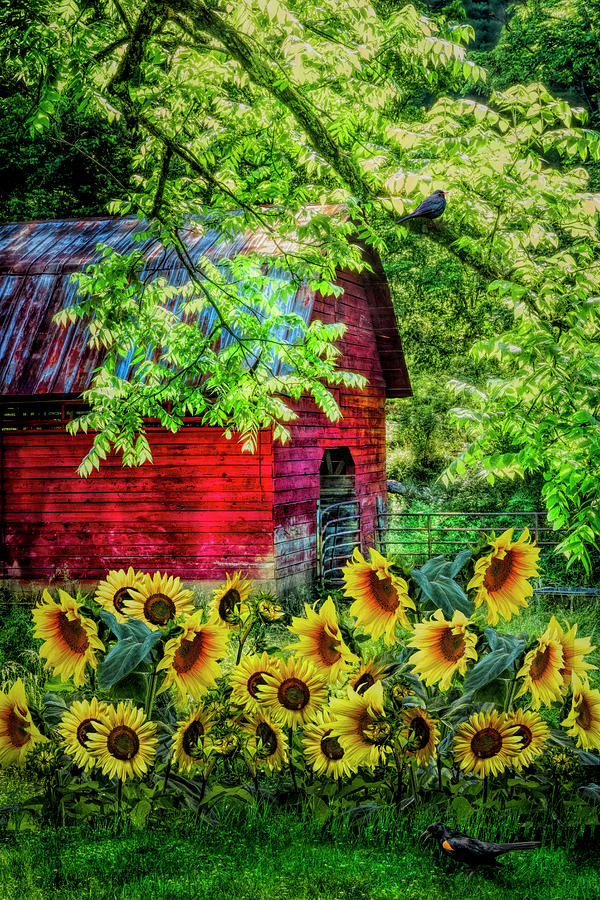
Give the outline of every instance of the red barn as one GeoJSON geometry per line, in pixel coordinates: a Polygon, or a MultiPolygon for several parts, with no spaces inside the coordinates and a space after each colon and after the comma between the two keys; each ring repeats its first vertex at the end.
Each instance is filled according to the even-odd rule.
{"type": "MultiPolygon", "coordinates": [[[[227,440],[222,431],[190,418],[176,435],[156,427],[148,433],[155,464],[136,469],[122,468],[119,456],[111,457],[85,481],[74,471],[91,444],[89,434],[67,435],[65,425],[81,405],[80,395],[100,358],[86,346],[88,331],[81,321],[64,329],[52,324],[52,316],[72,300],[75,289],[68,276],[95,259],[99,241],[123,252],[131,249],[130,237],[141,227],[136,219],[98,219],[0,225],[0,579],[14,587],[43,583],[65,577],[91,583],[104,577],[108,569],[132,566],[143,571],[165,570],[188,582],[215,583],[237,568],[283,593],[313,581],[317,572],[319,508],[343,500],[349,529],[359,527],[363,548],[373,543],[377,506],[386,496],[385,398],[410,396],[410,386],[388,287],[378,259],[371,260],[375,273],[340,273],[338,282],[345,290],[338,298],[324,298],[305,289],[297,291],[291,307],[306,319],[347,323],[340,366],[364,374],[370,382],[365,390],[334,389],[344,418],[333,424],[307,399],[296,406],[301,418],[291,424],[292,440],[284,446],[273,442],[270,430],[262,431],[257,454],[242,453],[237,440],[227,440]]],[[[191,256],[204,253],[214,260],[252,249],[268,250],[269,238],[256,233],[216,246],[216,232],[191,233],[188,238],[191,256]]],[[[188,281],[174,253],[151,241],[143,244],[147,273],[164,276],[172,285],[188,281]]]]}

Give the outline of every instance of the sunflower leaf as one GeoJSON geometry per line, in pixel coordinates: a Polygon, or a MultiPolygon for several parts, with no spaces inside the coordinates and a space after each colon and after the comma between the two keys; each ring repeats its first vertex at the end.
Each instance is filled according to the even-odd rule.
{"type": "MultiPolygon", "coordinates": [[[[145,629],[145,635],[137,628],[131,629],[129,634],[119,639],[115,645],[98,665],[98,678],[102,687],[109,688],[121,680],[130,673],[142,662],[147,658],[156,644],[161,640],[162,634],[160,630],[153,631],[141,622],[136,622],[145,629]]],[[[130,623],[124,623],[123,628],[128,627],[130,623]]]]}
{"type": "MultiPolygon", "coordinates": [[[[467,673],[464,683],[465,691],[473,692],[482,688],[500,675],[514,663],[525,647],[525,643],[519,640],[512,635],[497,635],[497,639],[511,639],[504,642],[499,640],[497,647],[480,659],[473,668],[467,673]]],[[[493,629],[486,629],[486,636],[488,631],[493,631],[493,629]]]]}
{"type": "Polygon", "coordinates": [[[466,548],[459,552],[452,562],[449,574],[454,579],[460,572],[473,555],[473,550],[466,548]]]}
{"type": "MultiPolygon", "coordinates": [[[[436,608],[441,608],[445,616],[452,618],[454,611],[458,610],[470,617],[473,611],[473,605],[468,599],[460,585],[438,569],[434,575],[426,573],[425,566],[419,570],[415,569],[411,570],[411,575],[419,586],[423,595],[433,603],[436,608]]],[[[450,563],[446,561],[445,565],[449,567],[450,563]]]]}

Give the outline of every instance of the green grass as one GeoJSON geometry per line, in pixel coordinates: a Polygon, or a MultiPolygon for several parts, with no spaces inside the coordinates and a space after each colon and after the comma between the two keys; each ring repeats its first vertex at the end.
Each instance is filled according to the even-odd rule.
{"type": "Polygon", "coordinates": [[[367,827],[356,835],[339,826],[324,836],[318,825],[291,812],[260,813],[252,812],[227,816],[217,824],[181,822],[177,825],[115,835],[106,829],[84,830],[76,828],[6,836],[0,846],[0,897],[5,900],[80,900],[84,898],[126,900],[162,900],[166,898],[242,900],[339,900],[350,897],[354,900],[443,900],[458,897],[468,900],[589,900],[600,897],[596,859],[589,850],[573,848],[574,834],[565,835],[569,845],[545,843],[539,851],[515,853],[506,858],[501,872],[480,872],[466,882],[467,869],[440,858],[437,850],[419,845],[418,836],[427,820],[421,815],[414,818],[390,818],[385,827],[367,827]]]}

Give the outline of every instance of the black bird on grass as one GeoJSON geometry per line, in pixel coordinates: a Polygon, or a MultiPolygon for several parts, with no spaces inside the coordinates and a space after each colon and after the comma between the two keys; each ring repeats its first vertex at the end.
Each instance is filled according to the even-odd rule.
{"type": "Polygon", "coordinates": [[[442,215],[446,207],[445,195],[449,192],[440,190],[437,190],[422,201],[416,209],[412,213],[397,220],[395,224],[398,225],[407,220],[414,218],[424,218],[430,220],[436,219],[442,215]]]}
{"type": "Polygon", "coordinates": [[[530,850],[539,848],[541,845],[539,841],[531,841],[508,843],[497,843],[480,841],[448,827],[439,821],[430,825],[421,836],[421,840],[426,841],[433,837],[438,843],[444,854],[460,862],[468,863],[472,873],[478,866],[485,866],[500,867],[496,857],[508,852],[518,850],[530,850]]]}

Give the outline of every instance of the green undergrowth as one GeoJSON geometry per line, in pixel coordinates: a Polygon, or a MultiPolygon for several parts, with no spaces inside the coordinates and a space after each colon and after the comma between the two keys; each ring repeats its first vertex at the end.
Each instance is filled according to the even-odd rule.
{"type": "MultiPolygon", "coordinates": [[[[286,811],[249,810],[223,810],[212,822],[185,820],[140,832],[128,830],[118,835],[108,828],[47,830],[37,833],[4,836],[0,845],[0,896],[5,900],[80,900],[87,897],[121,900],[162,900],[166,898],[231,898],[237,900],[335,900],[350,897],[354,900],[448,900],[455,897],[464,900],[592,900],[599,897],[597,852],[583,832],[544,833],[540,850],[509,854],[498,872],[479,872],[468,882],[466,868],[440,857],[438,849],[419,843],[419,835],[432,818],[424,808],[409,817],[393,813],[357,827],[341,821],[325,831],[307,815],[286,811]]],[[[496,815],[472,824],[471,833],[506,840],[530,836],[515,822],[501,822],[496,815]]]]}

